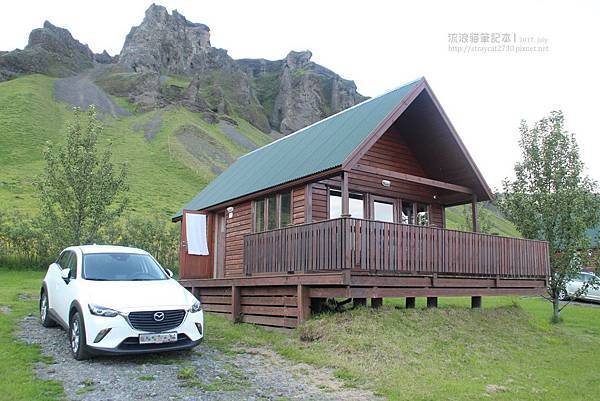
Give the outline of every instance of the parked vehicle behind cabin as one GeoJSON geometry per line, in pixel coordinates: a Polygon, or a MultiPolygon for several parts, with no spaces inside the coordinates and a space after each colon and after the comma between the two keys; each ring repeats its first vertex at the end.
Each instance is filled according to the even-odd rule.
{"type": "Polygon", "coordinates": [[[40,318],[43,326],[48,327],[59,324],[67,330],[71,352],[75,359],[82,360],[94,354],[121,354],[142,353],[189,349],[199,344],[203,337],[203,312],[200,302],[188,291],[172,278],[172,272],[164,268],[147,252],[134,248],[99,245],[67,247],[49,267],[40,289],[40,318]]]}
{"type": "Polygon", "coordinates": [[[564,290],[560,292],[560,300],[575,299],[594,301],[600,301],[600,278],[594,274],[589,272],[581,272],[578,276],[567,283],[564,290]],[[587,291],[582,291],[582,288],[587,285],[587,291]]]}

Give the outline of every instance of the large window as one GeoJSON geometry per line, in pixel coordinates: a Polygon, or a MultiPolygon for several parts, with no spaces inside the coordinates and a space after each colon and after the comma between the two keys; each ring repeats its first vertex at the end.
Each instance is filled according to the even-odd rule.
{"type": "Polygon", "coordinates": [[[384,201],[374,200],[373,203],[373,219],[376,220],[386,222],[391,222],[391,223],[395,222],[394,215],[394,202],[388,202],[384,201]]]}
{"type": "MultiPolygon", "coordinates": [[[[349,212],[351,217],[358,218],[364,218],[364,197],[362,194],[354,193],[349,193],[349,212]]],[[[341,191],[337,190],[329,190],[329,218],[331,219],[341,217],[342,207],[342,202],[341,191]]]]}
{"type": "Polygon", "coordinates": [[[268,197],[254,201],[254,223],[255,231],[257,232],[289,226],[292,222],[292,200],[291,191],[288,191],[278,194],[269,195],[268,197]]]}

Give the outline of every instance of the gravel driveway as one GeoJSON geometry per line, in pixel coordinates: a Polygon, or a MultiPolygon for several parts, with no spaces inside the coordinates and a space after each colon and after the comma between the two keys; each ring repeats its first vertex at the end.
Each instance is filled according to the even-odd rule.
{"type": "Polygon", "coordinates": [[[246,349],[223,353],[203,344],[190,351],[137,356],[99,357],[86,361],[76,361],[69,354],[66,333],[60,328],[43,328],[36,317],[30,316],[23,319],[18,337],[27,343],[40,345],[43,355],[51,357],[52,363],[40,363],[36,365],[36,373],[40,378],[63,381],[68,400],[108,401],[113,400],[308,400],[366,400],[379,399],[371,393],[354,389],[344,388],[341,382],[333,378],[331,371],[302,364],[293,364],[267,349],[246,349]]]}

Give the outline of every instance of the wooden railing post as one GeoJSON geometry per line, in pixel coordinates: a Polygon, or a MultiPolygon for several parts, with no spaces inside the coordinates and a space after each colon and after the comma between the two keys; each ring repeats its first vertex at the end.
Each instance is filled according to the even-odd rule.
{"type": "Polygon", "coordinates": [[[342,205],[341,216],[344,217],[350,217],[349,206],[349,198],[348,177],[348,173],[343,171],[342,176],[342,184],[341,188],[342,196],[342,205]]]}

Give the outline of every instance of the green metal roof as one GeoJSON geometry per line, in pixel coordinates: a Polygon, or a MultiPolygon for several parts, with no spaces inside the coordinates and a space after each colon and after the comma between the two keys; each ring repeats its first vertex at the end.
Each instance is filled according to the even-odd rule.
{"type": "MultiPolygon", "coordinates": [[[[418,79],[377,97],[372,98],[293,133],[242,156],[194,197],[184,208],[188,210],[201,210],[234,199],[259,191],[340,166],[344,161],[376,127],[410,92],[422,79],[418,79]]],[[[174,218],[181,217],[180,210],[174,218]]]]}

